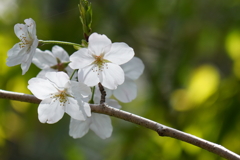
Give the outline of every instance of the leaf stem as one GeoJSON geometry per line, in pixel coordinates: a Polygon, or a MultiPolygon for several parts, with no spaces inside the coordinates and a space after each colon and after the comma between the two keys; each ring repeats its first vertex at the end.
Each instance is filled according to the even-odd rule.
{"type": "Polygon", "coordinates": [[[50,40],[39,40],[39,46],[41,46],[45,44],[52,44],[67,45],[71,45],[75,47],[79,47],[82,48],[84,47],[80,44],[75,43],[71,42],[60,41],[50,40]]]}
{"type": "Polygon", "coordinates": [[[74,75],[77,70],[76,68],[71,75],[70,78],[71,81],[74,75]]]}
{"type": "Polygon", "coordinates": [[[90,104],[94,104],[94,99],[93,101],[95,92],[95,87],[96,86],[92,87],[92,94],[91,98],[89,102],[90,104]]]}

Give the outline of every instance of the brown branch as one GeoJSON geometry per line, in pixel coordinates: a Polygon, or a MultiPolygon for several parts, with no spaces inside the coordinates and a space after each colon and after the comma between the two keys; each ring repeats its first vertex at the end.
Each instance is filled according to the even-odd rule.
{"type": "MultiPolygon", "coordinates": [[[[122,119],[139,125],[150,129],[155,131],[161,136],[165,136],[174,138],[186,142],[204,149],[230,160],[240,160],[240,156],[237,154],[229,150],[222,146],[208,141],[197,137],[192,135],[172,128],[142,117],[128,112],[110,107],[104,103],[100,105],[91,104],[90,106],[92,111],[93,112],[100,113],[108,115],[122,119]]],[[[37,104],[41,102],[41,100],[37,99],[35,96],[21,93],[10,92],[8,91],[0,90],[0,98],[14,100],[22,101],[24,102],[37,103],[37,104]]]]}
{"type": "Polygon", "coordinates": [[[101,83],[98,83],[99,89],[101,94],[101,98],[100,103],[101,104],[105,103],[106,91],[105,92],[104,88],[101,83]]]}
{"type": "Polygon", "coordinates": [[[0,98],[14,100],[20,101],[24,102],[35,103],[39,104],[41,101],[41,100],[36,98],[35,96],[27,94],[21,93],[13,92],[2,90],[0,88],[0,98]]]}

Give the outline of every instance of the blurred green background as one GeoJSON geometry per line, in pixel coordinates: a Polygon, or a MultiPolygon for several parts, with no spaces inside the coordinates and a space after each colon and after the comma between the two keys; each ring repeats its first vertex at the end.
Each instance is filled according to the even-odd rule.
{"type": "MultiPolygon", "coordinates": [[[[91,0],[93,8],[93,31],[106,35],[114,42],[125,42],[135,50],[136,56],[142,59],[146,67],[144,73],[137,82],[138,86],[138,97],[129,104],[121,104],[124,110],[128,111],[219,144],[235,152],[240,154],[240,13],[240,0],[234,0],[194,0],[91,0]]],[[[152,131],[116,118],[112,118],[114,130],[110,138],[103,140],[90,131],[87,135],[80,139],[73,139],[68,134],[69,116],[65,115],[63,119],[54,125],[42,124],[38,121],[37,112],[37,105],[0,99],[0,160],[24,160],[28,159],[35,160],[83,160],[87,159],[96,160],[150,160],[154,159],[167,160],[184,160],[188,159],[205,160],[219,160],[223,158],[191,145],[171,138],[161,137],[152,131]]],[[[61,40],[79,43],[83,37],[78,8],[79,0],[0,0],[0,89],[31,94],[26,87],[29,79],[37,75],[39,69],[32,64],[26,75],[22,76],[20,66],[6,67],[7,52],[18,40],[14,33],[13,28],[16,23],[22,23],[27,18],[33,18],[37,25],[37,35],[39,39],[48,40],[61,40]]],[[[71,54],[75,51],[71,46],[62,46],[71,54]]],[[[45,45],[39,49],[51,51],[52,45],[45,45]]]]}

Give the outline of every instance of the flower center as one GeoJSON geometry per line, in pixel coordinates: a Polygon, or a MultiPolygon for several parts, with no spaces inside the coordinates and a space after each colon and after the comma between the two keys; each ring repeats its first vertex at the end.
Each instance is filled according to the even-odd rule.
{"type": "Polygon", "coordinates": [[[102,67],[102,66],[104,63],[103,54],[102,54],[98,56],[94,55],[92,56],[96,59],[95,60],[93,63],[97,65],[98,67],[102,67]]]}
{"type": "Polygon", "coordinates": [[[103,71],[103,70],[105,66],[107,70],[108,68],[107,62],[108,63],[109,62],[111,62],[105,59],[104,58],[104,54],[100,54],[99,56],[94,55],[92,56],[96,59],[95,60],[92,64],[95,64],[96,66],[96,67],[92,69],[94,73],[95,72],[103,71]]]}
{"type": "Polygon", "coordinates": [[[59,71],[65,71],[66,65],[66,63],[62,63],[57,57],[57,64],[53,66],[51,66],[51,68],[56,70],[59,71]]]}
{"type": "Polygon", "coordinates": [[[53,101],[58,100],[59,100],[60,104],[60,106],[64,106],[65,104],[68,100],[67,96],[68,97],[71,96],[67,94],[65,90],[61,91],[60,92],[60,89],[58,93],[53,95],[54,96],[50,97],[56,99],[53,101]]]}
{"type": "Polygon", "coordinates": [[[23,34],[19,36],[21,37],[20,38],[21,42],[19,44],[20,48],[23,48],[32,44],[32,41],[28,40],[26,36],[23,34]]]}

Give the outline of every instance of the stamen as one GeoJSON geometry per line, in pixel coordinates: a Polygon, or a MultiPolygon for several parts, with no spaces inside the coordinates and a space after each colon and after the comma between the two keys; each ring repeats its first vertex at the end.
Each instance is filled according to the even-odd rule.
{"type": "Polygon", "coordinates": [[[55,95],[51,94],[54,95],[50,98],[54,98],[54,102],[55,100],[59,100],[60,104],[60,106],[64,106],[67,101],[69,105],[71,103],[69,102],[67,97],[70,96],[66,93],[65,89],[64,91],[60,91],[56,94],[55,95]]]}
{"type": "Polygon", "coordinates": [[[20,34],[20,38],[21,42],[19,44],[20,48],[23,48],[27,46],[27,45],[31,45],[32,41],[29,41],[26,36],[25,37],[23,33],[21,36],[20,34]]]}
{"type": "Polygon", "coordinates": [[[93,56],[95,59],[96,60],[92,63],[96,65],[97,66],[93,68],[92,71],[94,72],[98,72],[98,76],[100,71],[101,73],[104,69],[104,66],[107,70],[108,68],[107,62],[108,63],[109,62],[111,62],[105,59],[104,58],[104,54],[100,54],[99,56],[93,55],[93,56]]]}

